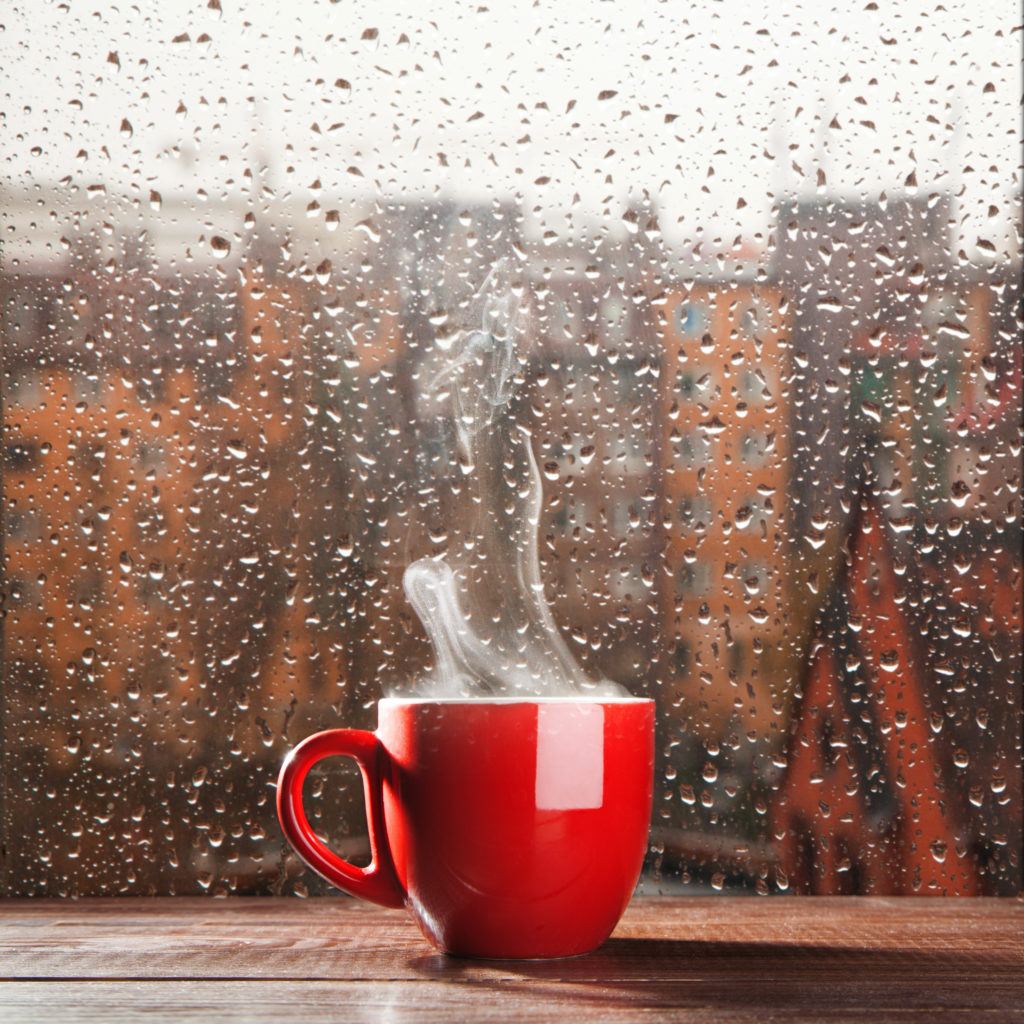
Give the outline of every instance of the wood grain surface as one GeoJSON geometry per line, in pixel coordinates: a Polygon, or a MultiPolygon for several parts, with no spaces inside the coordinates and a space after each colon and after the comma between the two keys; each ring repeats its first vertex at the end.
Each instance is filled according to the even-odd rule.
{"type": "Polygon", "coordinates": [[[1024,901],[911,898],[647,898],[634,901],[608,944],[589,956],[559,961],[477,961],[444,957],[431,949],[405,914],[345,899],[165,899],[0,902],[0,1020],[3,1024],[146,1021],[344,1022],[497,1021],[933,1021],[1024,1022],[1024,901]]]}

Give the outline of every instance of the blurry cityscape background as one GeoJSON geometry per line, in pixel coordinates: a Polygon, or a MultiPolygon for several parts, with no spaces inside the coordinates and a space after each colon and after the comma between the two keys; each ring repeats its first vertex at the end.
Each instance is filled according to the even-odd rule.
{"type": "MultiPolygon", "coordinates": [[[[725,242],[694,225],[685,243],[664,227],[665,205],[653,188],[605,205],[592,231],[555,231],[515,187],[465,199],[457,188],[421,194],[293,185],[290,149],[259,125],[250,132],[253,159],[219,191],[127,185],[87,172],[3,175],[0,319],[3,347],[3,475],[2,890],[6,894],[324,892],[285,849],[273,811],[275,775],[286,750],[318,727],[374,727],[376,699],[430,665],[432,654],[401,589],[402,572],[413,558],[458,549],[465,483],[451,459],[453,437],[420,396],[436,352],[466,323],[466,309],[496,258],[514,252],[530,280],[527,360],[513,415],[529,431],[545,485],[540,548],[547,600],[579,661],[658,703],[657,775],[646,890],[1015,894],[1022,886],[1021,290],[1019,165],[989,168],[1009,197],[998,213],[1017,233],[964,247],[965,189],[906,176],[898,189],[839,189],[822,143],[808,185],[775,190],[767,229],[725,242]]],[[[310,786],[319,824],[339,850],[365,857],[359,777],[338,766],[310,786]]],[[[124,45],[102,63],[106,77],[130,65],[124,45]]],[[[358,44],[381,62],[367,29],[358,44]]],[[[117,132],[131,139],[130,109],[117,132]]]]}

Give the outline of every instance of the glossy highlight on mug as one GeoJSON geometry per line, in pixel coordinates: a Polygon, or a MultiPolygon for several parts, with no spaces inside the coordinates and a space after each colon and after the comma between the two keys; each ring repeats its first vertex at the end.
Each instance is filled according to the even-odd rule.
{"type": "Polygon", "coordinates": [[[393,906],[405,904],[433,945],[447,952],[480,957],[532,958],[570,956],[590,951],[607,939],[633,894],[646,849],[652,795],[654,701],[630,698],[544,698],[448,699],[388,698],[380,702],[378,731],[332,730],[310,738],[294,750],[282,768],[277,804],[285,833],[304,861],[329,881],[355,895],[393,906]],[[354,757],[363,774],[373,861],[366,870],[352,867],[333,854],[311,832],[301,802],[302,781],[316,760],[337,755],[354,757]]]}

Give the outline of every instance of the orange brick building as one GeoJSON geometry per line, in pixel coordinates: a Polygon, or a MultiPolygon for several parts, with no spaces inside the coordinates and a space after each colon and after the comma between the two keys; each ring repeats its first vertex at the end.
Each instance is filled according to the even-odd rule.
{"type": "Polygon", "coordinates": [[[731,721],[744,731],[769,728],[778,696],[776,675],[785,658],[787,586],[787,479],[790,442],[787,399],[790,323],[784,293],[776,287],[721,281],[667,289],[661,331],[659,503],[664,542],[662,622],[664,643],[674,645],[676,702],[706,734],[719,732],[731,721]]]}

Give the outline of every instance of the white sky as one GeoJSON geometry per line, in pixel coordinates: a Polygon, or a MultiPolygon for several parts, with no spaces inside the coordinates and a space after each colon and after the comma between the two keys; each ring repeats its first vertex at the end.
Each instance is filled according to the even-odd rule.
{"type": "Polygon", "coordinates": [[[947,0],[945,5],[912,0],[775,2],[756,15],[749,0],[692,3],[483,0],[479,3],[221,0],[222,14],[208,8],[206,0],[21,2],[0,16],[0,185],[107,182],[109,192],[177,194],[200,205],[239,187],[243,170],[266,161],[274,189],[305,207],[319,178],[325,210],[340,197],[437,193],[469,199],[518,196],[534,219],[558,231],[617,223],[627,198],[646,189],[655,197],[668,240],[682,247],[704,227],[728,246],[738,233],[751,240],[767,231],[776,194],[815,192],[821,167],[827,193],[852,197],[902,189],[913,170],[920,188],[959,190],[963,245],[970,256],[980,235],[1004,251],[1017,251],[1012,229],[1020,214],[1011,198],[1021,187],[1021,34],[1019,6],[1009,0],[947,0]]]}

